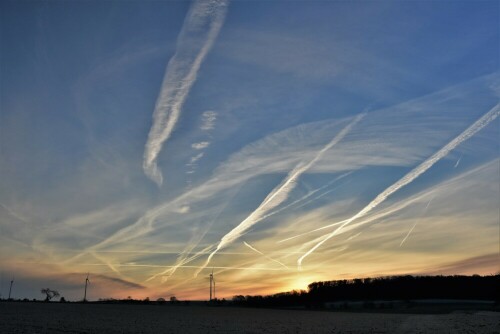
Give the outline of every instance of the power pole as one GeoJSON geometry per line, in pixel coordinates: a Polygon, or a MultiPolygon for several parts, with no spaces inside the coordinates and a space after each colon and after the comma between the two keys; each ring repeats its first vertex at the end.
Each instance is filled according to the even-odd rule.
{"type": "Polygon", "coordinates": [[[86,302],[87,301],[86,296],[87,292],[87,288],[88,284],[90,284],[89,278],[87,277],[89,277],[89,273],[88,273],[85,281],[85,285],[84,296],[83,302],[86,302]]]}
{"type": "Polygon", "coordinates": [[[12,279],[10,283],[9,293],[8,300],[12,299],[11,298],[11,293],[14,280],[12,279]]]}
{"type": "Polygon", "coordinates": [[[212,272],[209,276],[210,280],[210,297],[209,301],[212,301],[212,292],[213,276],[213,270],[212,272]]]}

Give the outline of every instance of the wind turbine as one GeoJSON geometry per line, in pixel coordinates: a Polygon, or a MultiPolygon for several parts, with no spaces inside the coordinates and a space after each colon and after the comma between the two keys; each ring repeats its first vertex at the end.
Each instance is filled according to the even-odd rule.
{"type": "Polygon", "coordinates": [[[12,299],[11,298],[12,285],[13,285],[14,280],[13,277],[10,283],[9,293],[8,300],[12,299]]]}
{"type": "Polygon", "coordinates": [[[89,273],[88,273],[85,281],[85,285],[84,296],[83,302],[84,302],[88,301],[86,299],[87,288],[87,285],[90,284],[89,277],[89,273]]]}

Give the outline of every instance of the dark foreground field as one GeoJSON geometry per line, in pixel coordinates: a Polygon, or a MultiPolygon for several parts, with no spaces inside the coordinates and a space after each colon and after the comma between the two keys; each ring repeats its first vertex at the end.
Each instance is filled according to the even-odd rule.
{"type": "Polygon", "coordinates": [[[0,333],[180,333],[184,334],[191,333],[500,333],[500,313],[484,311],[457,311],[446,314],[401,314],[341,312],[321,311],[260,309],[229,307],[210,307],[199,305],[182,306],[162,305],[85,304],[35,303],[1,302],[0,307],[0,333]]]}

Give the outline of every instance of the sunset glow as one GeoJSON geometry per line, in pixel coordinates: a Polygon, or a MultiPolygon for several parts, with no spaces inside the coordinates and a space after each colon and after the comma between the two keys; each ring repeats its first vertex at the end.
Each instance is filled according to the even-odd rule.
{"type": "Polygon", "coordinates": [[[1,3],[0,180],[0,298],[6,297],[10,280],[14,280],[14,298],[41,298],[40,288],[58,289],[67,300],[81,300],[87,272],[91,282],[87,298],[148,298],[208,299],[210,272],[215,275],[217,299],[304,289],[314,281],[406,274],[494,274],[500,272],[498,253],[500,241],[500,147],[499,1],[354,1],[197,1],[71,1],[5,2],[1,3]]]}

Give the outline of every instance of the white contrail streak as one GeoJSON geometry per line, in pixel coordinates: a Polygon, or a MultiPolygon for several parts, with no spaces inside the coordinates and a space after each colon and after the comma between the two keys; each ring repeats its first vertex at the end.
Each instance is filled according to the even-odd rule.
{"type": "Polygon", "coordinates": [[[348,181],[329,190],[321,194],[316,197],[309,200],[301,204],[295,208],[295,210],[307,205],[329,194],[336,190],[340,187],[345,185],[351,181],[349,179],[348,181]]]}
{"type": "Polygon", "coordinates": [[[249,248],[259,254],[263,256],[267,259],[276,263],[277,263],[287,269],[289,269],[289,267],[284,264],[283,263],[268,256],[263,253],[252,246],[246,242],[244,241],[243,243],[249,248]]]}
{"type": "MultiPolygon", "coordinates": [[[[214,245],[210,245],[206,247],[202,250],[193,254],[191,251],[196,247],[212,226],[215,221],[219,218],[222,213],[226,208],[231,201],[227,201],[225,205],[221,207],[217,214],[205,228],[204,232],[198,236],[196,241],[194,243],[190,243],[187,247],[179,256],[174,267],[169,268],[160,273],[154,275],[148,278],[146,282],[156,278],[156,277],[161,276],[162,278],[161,280],[164,284],[168,277],[172,276],[177,270],[181,266],[186,264],[196,259],[201,256],[206,254],[210,254],[214,249],[214,245]],[[189,257],[187,256],[192,255],[189,257]]],[[[240,190],[240,186],[234,191],[233,196],[240,190]]]]}
{"type": "Polygon", "coordinates": [[[456,162],[454,166],[455,169],[459,164],[462,158],[462,156],[460,156],[460,157],[456,162]]]}
{"type": "Polygon", "coordinates": [[[209,252],[215,247],[211,245],[201,251],[192,255],[189,257],[186,256],[190,254],[181,255],[177,261],[174,266],[165,266],[163,267],[168,268],[161,272],[151,276],[144,281],[146,282],[150,281],[160,276],[162,277],[161,283],[165,283],[168,277],[172,276],[177,270],[179,268],[185,268],[187,263],[189,263],[193,261],[201,256],[205,254],[210,254],[209,252]]]}
{"type": "Polygon", "coordinates": [[[104,264],[119,276],[120,278],[125,279],[129,279],[123,275],[116,267],[117,266],[119,266],[119,264],[116,265],[112,263],[103,257],[100,256],[92,252],[90,254],[100,261],[104,264]]]}
{"type": "Polygon", "coordinates": [[[0,202],[0,206],[4,208],[11,216],[26,223],[28,223],[28,221],[15,212],[5,205],[1,203],[0,202]]]}
{"type": "Polygon", "coordinates": [[[195,273],[195,276],[208,265],[213,256],[220,250],[228,246],[241,236],[250,228],[264,218],[267,212],[268,212],[282,203],[287,199],[290,192],[295,188],[298,178],[323,156],[326,151],[327,151],[343,139],[351,130],[366,114],[361,114],[357,116],[346,126],[326,145],[320,150],[310,162],[305,165],[299,165],[290,172],[286,178],[280,185],[273,189],[269,195],[264,200],[247,218],[225,235],[220,241],[217,247],[209,256],[203,268],[202,268],[195,273]]]}
{"type": "MultiPolygon", "coordinates": [[[[402,246],[412,232],[413,230],[416,226],[420,220],[421,219],[417,219],[413,226],[411,228],[408,232],[404,238],[401,242],[399,246],[400,247],[402,246]]],[[[427,212],[427,210],[434,197],[432,197],[427,204],[424,210],[423,214],[424,216],[427,212]]]]}
{"type": "Polygon", "coordinates": [[[288,238],[277,241],[277,243],[280,243],[295,239],[296,238],[313,233],[321,230],[325,229],[342,224],[347,220],[343,220],[343,221],[338,222],[324,226],[321,227],[307,232],[296,235],[293,236],[288,238]]]}
{"type": "Polygon", "coordinates": [[[347,225],[353,221],[364,216],[381,203],[385,201],[387,197],[406,185],[410,183],[440,160],[461,143],[471,137],[499,116],[500,112],[500,103],[496,105],[488,112],[470,126],[458,136],[434,154],[381,193],[364,208],[345,222],[332,232],[328,234],[319,242],[302,256],[298,259],[297,263],[300,270],[302,261],[324,243],[335,235],[347,225]]]}
{"type": "Polygon", "coordinates": [[[351,236],[346,240],[349,241],[359,236],[362,232],[360,232],[356,234],[351,236]]]}
{"type": "MultiPolygon", "coordinates": [[[[388,208],[383,211],[376,214],[372,216],[370,216],[352,226],[361,226],[371,222],[385,217],[391,214],[399,211],[405,208],[411,204],[415,202],[420,200],[424,196],[429,194],[424,194],[412,199],[388,208]]],[[[277,243],[281,243],[316,232],[336,226],[340,225],[347,221],[348,219],[338,222],[320,227],[310,231],[306,232],[284,239],[277,241],[277,243]]]]}
{"type": "Polygon", "coordinates": [[[176,53],[169,61],[159,95],[157,99],[153,116],[153,124],[150,130],[145,148],[143,166],[145,174],[160,186],[163,181],[162,174],[157,165],[157,159],[164,143],[171,135],[179,118],[182,107],[196,79],[200,67],[218,35],[224,21],[229,0],[197,0],[192,5],[184,22],[182,30],[178,38],[176,53]]]}
{"type": "MultiPolygon", "coordinates": [[[[263,271],[286,271],[282,268],[275,268],[253,267],[242,267],[220,266],[215,266],[210,268],[216,269],[237,270],[263,271]]],[[[140,267],[149,268],[158,268],[169,267],[164,265],[142,264],[111,264],[114,265],[119,265],[122,267],[135,267],[142,268],[140,267]]],[[[26,264],[51,265],[57,265],[61,263],[57,262],[18,262],[13,263],[26,264]]],[[[99,263],[81,263],[78,265],[82,267],[86,266],[109,267],[109,264],[99,263]]],[[[183,265],[181,268],[202,268],[199,266],[183,265]]]]}
{"type": "MultiPolygon", "coordinates": [[[[310,192],[302,197],[287,205],[277,210],[273,211],[269,213],[265,216],[262,218],[264,219],[279,213],[309,198],[318,192],[330,186],[335,183],[339,180],[353,173],[351,172],[347,172],[337,177],[323,186],[310,192]]],[[[296,209],[308,204],[315,200],[320,198],[324,196],[339,187],[336,187],[306,202],[295,208],[296,209]]]]}

